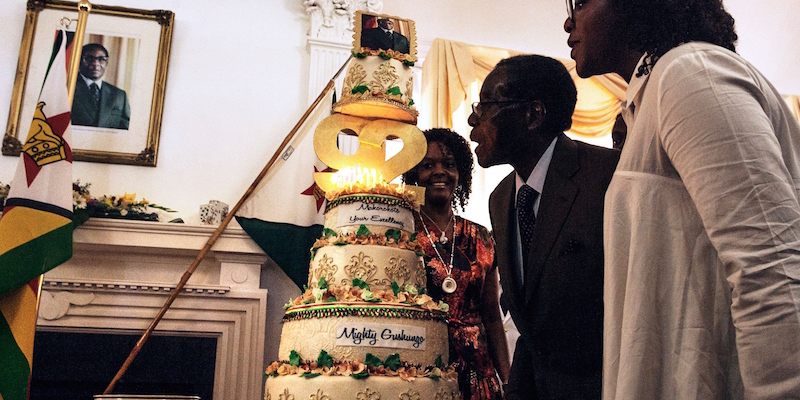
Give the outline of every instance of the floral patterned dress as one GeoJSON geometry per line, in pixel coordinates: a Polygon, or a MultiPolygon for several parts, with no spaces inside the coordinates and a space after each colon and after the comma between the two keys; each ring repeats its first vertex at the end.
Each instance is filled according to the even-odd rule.
{"type": "Polygon", "coordinates": [[[494,251],[494,242],[487,229],[480,225],[456,216],[455,221],[455,251],[451,276],[457,283],[456,292],[448,294],[442,290],[442,283],[447,276],[447,269],[445,265],[449,263],[453,243],[440,244],[439,239],[441,231],[429,221],[425,226],[430,233],[430,238],[426,233],[419,214],[415,214],[415,225],[418,232],[417,237],[425,254],[428,293],[436,301],[441,300],[448,303],[450,362],[458,362],[459,386],[464,400],[481,399],[501,399],[501,387],[489,351],[486,334],[480,315],[482,291],[485,277],[493,269],[494,251]],[[434,244],[439,249],[439,256],[434,249],[434,244]]]}

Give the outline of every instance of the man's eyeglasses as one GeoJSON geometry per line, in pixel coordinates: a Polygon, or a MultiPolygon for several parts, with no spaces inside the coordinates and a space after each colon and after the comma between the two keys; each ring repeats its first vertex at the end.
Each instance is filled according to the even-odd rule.
{"type": "Polygon", "coordinates": [[[483,107],[490,104],[502,104],[525,103],[529,103],[535,100],[511,100],[507,101],[492,101],[472,102],[472,110],[475,115],[479,118],[483,115],[483,107]]]}
{"type": "Polygon", "coordinates": [[[91,64],[95,61],[97,61],[102,64],[106,64],[108,61],[108,57],[104,56],[95,57],[93,56],[88,55],[82,57],[83,62],[88,63],[86,64],[91,64]]]}

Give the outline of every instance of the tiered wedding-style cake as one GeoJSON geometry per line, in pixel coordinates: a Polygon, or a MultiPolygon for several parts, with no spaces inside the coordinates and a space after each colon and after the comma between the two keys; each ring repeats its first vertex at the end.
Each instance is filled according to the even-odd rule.
{"type": "Polygon", "coordinates": [[[287,400],[291,399],[336,400],[348,399],[449,400],[460,399],[455,369],[448,362],[447,304],[434,302],[425,292],[426,273],[414,227],[413,211],[419,211],[419,200],[424,200],[424,189],[385,183],[416,165],[426,154],[426,141],[421,131],[415,126],[416,114],[410,97],[412,54],[395,54],[389,49],[364,49],[357,38],[373,18],[391,18],[413,35],[413,21],[357,13],[356,43],[353,53],[358,56],[349,67],[345,81],[359,82],[333,108],[334,114],[319,123],[313,139],[318,158],[339,172],[314,174],[317,185],[325,192],[327,201],[323,234],[313,246],[307,288],[303,294],[286,305],[278,360],[266,368],[265,400],[287,400]],[[357,133],[361,144],[355,155],[343,156],[336,147],[338,132],[346,129],[357,133]],[[385,161],[385,139],[398,136],[403,142],[403,151],[385,161]],[[374,76],[374,83],[356,81],[365,74],[374,76]],[[399,95],[396,84],[401,81],[410,88],[399,95]],[[403,68],[404,78],[383,79],[395,75],[398,67],[403,68]]]}

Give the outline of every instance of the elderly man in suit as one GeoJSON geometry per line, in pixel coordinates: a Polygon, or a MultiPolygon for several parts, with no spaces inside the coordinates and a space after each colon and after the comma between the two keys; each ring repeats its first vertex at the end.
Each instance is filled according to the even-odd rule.
{"type": "Polygon", "coordinates": [[[103,80],[109,57],[108,52],[101,44],[91,43],[83,46],[77,81],[73,100],[71,117],[73,125],[121,129],[129,129],[130,107],[125,91],[103,80]]]}
{"type": "Polygon", "coordinates": [[[468,121],[472,127],[471,140],[477,142],[476,154],[480,165],[484,167],[509,163],[515,170],[498,185],[490,198],[490,213],[503,292],[513,320],[520,334],[515,350],[506,392],[507,399],[600,399],[601,388],[603,303],[603,198],[619,158],[619,151],[594,146],[569,139],[563,132],[569,128],[576,101],[576,88],[566,68],[555,59],[534,55],[525,55],[502,60],[486,78],[468,121]]]}
{"type": "Polygon", "coordinates": [[[407,55],[410,51],[410,46],[408,38],[398,32],[394,31],[394,22],[390,19],[377,19],[378,27],[374,28],[364,29],[361,36],[361,47],[367,47],[373,50],[394,50],[407,55]]]}

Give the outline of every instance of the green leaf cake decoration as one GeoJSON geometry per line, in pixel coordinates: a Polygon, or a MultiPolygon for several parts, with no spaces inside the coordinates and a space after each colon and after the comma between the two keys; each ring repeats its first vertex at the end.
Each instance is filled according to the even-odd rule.
{"type": "Polygon", "coordinates": [[[325,350],[321,350],[319,355],[317,359],[317,363],[319,367],[332,367],[333,365],[333,359],[325,350]]]}
{"type": "Polygon", "coordinates": [[[403,96],[402,95],[402,93],[399,87],[397,86],[393,86],[386,91],[386,94],[391,95],[403,96]]]}
{"type": "Polygon", "coordinates": [[[394,239],[394,243],[399,243],[400,239],[401,239],[402,233],[400,230],[396,229],[388,229],[385,234],[386,238],[389,239],[394,239]]]}
{"type": "Polygon", "coordinates": [[[296,367],[300,365],[301,359],[300,355],[294,350],[290,351],[289,364],[296,367]]]}
{"type": "Polygon", "coordinates": [[[373,366],[375,367],[379,367],[383,365],[383,362],[377,357],[371,354],[372,353],[367,353],[365,357],[365,359],[364,363],[367,365],[373,366]]]}
{"type": "Polygon", "coordinates": [[[369,236],[371,232],[369,230],[364,224],[360,224],[359,228],[356,233],[356,236],[359,237],[365,237],[369,236]]]}
{"type": "Polygon", "coordinates": [[[395,353],[393,354],[388,356],[384,363],[382,364],[393,371],[397,371],[397,370],[400,366],[400,358],[399,353],[395,353]]]}
{"type": "Polygon", "coordinates": [[[324,228],[323,231],[323,237],[327,239],[327,238],[334,237],[338,237],[338,234],[333,230],[329,228],[324,228]]]}
{"type": "Polygon", "coordinates": [[[370,286],[364,281],[358,278],[353,278],[352,282],[352,286],[360,288],[366,290],[370,290],[370,286]]]}
{"type": "Polygon", "coordinates": [[[365,379],[369,377],[369,372],[365,370],[366,371],[364,371],[360,373],[354,373],[350,375],[352,378],[357,379],[365,379]]]}

